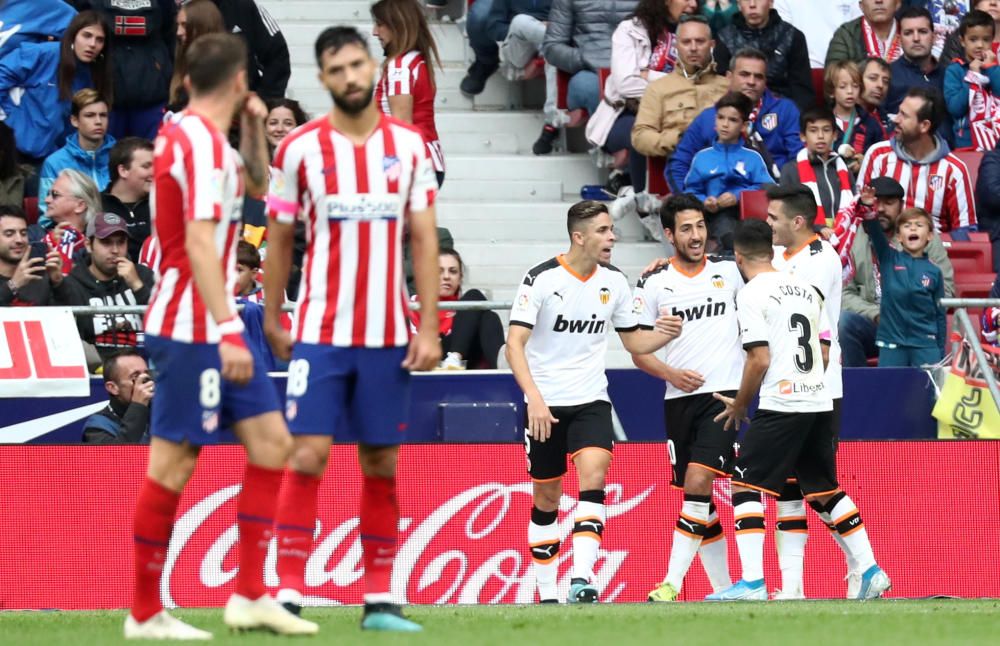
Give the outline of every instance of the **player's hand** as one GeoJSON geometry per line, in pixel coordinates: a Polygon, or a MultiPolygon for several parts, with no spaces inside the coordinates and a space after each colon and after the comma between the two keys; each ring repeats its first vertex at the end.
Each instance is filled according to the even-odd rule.
{"type": "Polygon", "coordinates": [[[277,323],[272,324],[265,321],[264,328],[265,335],[275,357],[283,361],[289,361],[294,343],[290,333],[277,323]]]}
{"type": "Polygon", "coordinates": [[[690,393],[694,392],[704,385],[704,377],[696,371],[683,369],[679,369],[667,366],[667,381],[676,388],[686,393],[690,393]]]}
{"type": "Polygon", "coordinates": [[[713,421],[717,422],[724,421],[724,430],[733,430],[738,431],[741,423],[750,421],[745,407],[739,407],[735,406],[735,399],[730,397],[725,396],[720,393],[713,393],[713,397],[722,402],[725,406],[725,411],[714,417],[713,421]]]}
{"type": "Polygon", "coordinates": [[[533,439],[540,442],[544,442],[548,440],[551,434],[552,425],[560,421],[553,417],[549,408],[540,398],[534,399],[529,398],[527,405],[528,419],[528,429],[529,433],[533,439]]]}
{"type": "Polygon", "coordinates": [[[411,339],[406,357],[401,365],[405,369],[412,371],[429,371],[436,367],[441,360],[442,352],[439,334],[436,329],[427,328],[421,330],[411,339]]]}
{"type": "Polygon", "coordinates": [[[263,100],[256,94],[252,92],[248,94],[242,110],[241,117],[249,121],[266,119],[268,112],[267,107],[263,100]]]}
{"type": "Polygon", "coordinates": [[[131,401],[144,406],[148,406],[154,395],[155,385],[153,379],[147,375],[141,375],[133,385],[132,396],[131,401]]]}
{"type": "Polygon", "coordinates": [[[44,267],[53,286],[57,286],[62,283],[64,276],[62,271],[63,267],[63,260],[62,255],[57,249],[50,249],[46,256],[44,267]]]}
{"type": "Polygon", "coordinates": [[[654,329],[661,333],[666,334],[672,340],[680,336],[682,329],[682,325],[683,319],[679,316],[661,313],[654,323],[654,329]]]}
{"type": "Polygon", "coordinates": [[[219,351],[222,367],[221,374],[222,378],[238,385],[244,385],[249,382],[253,375],[254,366],[252,353],[245,347],[225,342],[219,342],[219,351]]]}
{"type": "Polygon", "coordinates": [[[669,258],[657,258],[649,263],[642,271],[643,274],[649,273],[669,264],[669,258]]]}
{"type": "Polygon", "coordinates": [[[730,208],[736,206],[738,202],[736,196],[729,192],[726,192],[719,196],[718,201],[718,206],[721,208],[730,208]]]}
{"type": "Polygon", "coordinates": [[[116,267],[117,275],[134,291],[138,291],[144,287],[138,273],[135,265],[128,257],[123,257],[118,259],[116,267]]]}

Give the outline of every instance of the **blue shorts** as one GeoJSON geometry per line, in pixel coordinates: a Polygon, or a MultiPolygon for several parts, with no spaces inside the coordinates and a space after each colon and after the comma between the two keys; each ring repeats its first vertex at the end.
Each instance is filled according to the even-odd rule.
{"type": "Polygon", "coordinates": [[[220,437],[220,431],[240,421],[266,413],[280,410],[278,394],[272,380],[265,371],[263,358],[251,347],[254,358],[254,375],[248,384],[240,386],[221,378],[221,362],[217,345],[185,343],[146,334],[145,341],[150,360],[156,372],[156,384],[151,413],[151,435],[178,443],[186,441],[193,445],[201,446],[232,440],[231,436],[220,437]]]}
{"type": "Polygon", "coordinates": [[[339,440],[374,446],[388,446],[401,444],[406,438],[410,390],[410,373],[401,367],[408,348],[348,348],[298,343],[294,346],[288,372],[286,415],[291,433],[295,435],[330,435],[339,440]]]}

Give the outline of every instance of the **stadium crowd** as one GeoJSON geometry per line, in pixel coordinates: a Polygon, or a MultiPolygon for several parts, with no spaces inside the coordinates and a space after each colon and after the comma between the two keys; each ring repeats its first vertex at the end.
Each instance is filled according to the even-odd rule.
{"type": "MultiPolygon", "coordinates": [[[[941,274],[944,296],[987,296],[1000,266],[1000,101],[993,91],[999,82],[1000,0],[840,0],[810,3],[781,0],[475,0],[468,12],[467,33],[475,58],[460,86],[466,95],[478,95],[497,70],[512,80],[545,77],[545,125],[532,149],[537,156],[552,153],[562,128],[585,127],[586,140],[612,160],[610,211],[615,218],[639,218],[653,240],[664,240],[658,211],[665,195],[690,192],[706,205],[711,252],[731,254],[733,226],[742,218],[765,218],[767,184],[807,185],[820,205],[813,232],[834,244],[844,264],[845,288],[840,327],[845,366],[874,365],[884,311],[912,308],[912,294],[883,278],[878,252],[855,215],[860,189],[875,187],[880,227],[896,250],[904,249],[899,218],[922,210],[934,228],[925,253],[941,274]]],[[[149,233],[154,138],[160,123],[186,106],[181,53],[199,34],[237,32],[248,45],[250,87],[268,103],[266,130],[270,151],[308,118],[296,101],[284,97],[290,73],[288,46],[276,21],[252,0],[156,0],[139,4],[105,0],[8,0],[0,3],[3,25],[21,25],[0,43],[0,306],[146,304],[160,254],[149,233]]],[[[420,0],[380,0],[371,7],[375,35],[386,53],[375,97],[382,111],[412,123],[422,132],[441,185],[445,177],[445,159],[434,124],[434,72],[440,59],[420,0]]],[[[442,368],[496,367],[503,332],[493,314],[441,312],[441,333],[448,349],[442,368]]],[[[267,250],[264,202],[246,199],[240,263],[245,278],[238,293],[250,331],[261,310],[260,267],[267,250]]],[[[79,328],[95,370],[119,349],[142,344],[141,317],[109,314],[80,319],[79,328]]],[[[460,288],[464,266],[447,230],[441,229],[441,300],[485,298],[479,290],[460,288]]],[[[295,300],[306,237],[300,222],[286,297],[295,300]]],[[[984,333],[995,336],[1000,310],[987,310],[980,319],[984,333]]]]}

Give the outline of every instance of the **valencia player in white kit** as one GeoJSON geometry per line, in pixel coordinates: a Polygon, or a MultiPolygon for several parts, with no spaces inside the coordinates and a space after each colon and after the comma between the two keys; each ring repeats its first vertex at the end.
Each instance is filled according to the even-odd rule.
{"type": "Polygon", "coordinates": [[[605,481],[613,450],[612,416],[604,368],[608,334],[613,326],[628,351],[636,355],[654,352],[681,333],[679,316],[658,316],[651,330],[640,330],[626,276],[610,264],[615,237],[606,204],[586,200],[571,207],[566,221],[571,244],[569,251],[529,269],[515,297],[507,343],[507,359],[526,400],[525,442],[534,498],[528,537],[541,602],[557,602],[557,577],[560,543],[557,515],[569,453],[578,473],[580,491],[573,532],[573,569],[568,603],[597,603],[599,592],[591,579],[605,525],[605,481]]]}
{"type": "Polygon", "coordinates": [[[714,479],[730,475],[737,432],[713,420],[724,407],[712,394],[718,392],[732,397],[740,385],[744,354],[740,344],[735,297],[744,284],[735,262],[707,256],[704,249],[708,238],[703,204],[692,194],[679,194],[668,198],[659,212],[665,235],[676,250],[676,255],[665,264],[644,275],[634,291],[634,305],[642,327],[650,327],[659,313],[665,311],[683,318],[684,334],[666,344],[663,361],[657,355],[633,355],[635,365],[649,374],[665,381],[664,411],[673,486],[684,490],[684,502],[674,529],[667,574],[663,582],[647,596],[649,601],[664,602],[676,600],[696,552],[715,591],[730,586],[726,541],[712,498],[714,479]]]}
{"type": "Polygon", "coordinates": [[[821,293],[809,283],[774,268],[771,228],[759,220],[742,221],[735,234],[736,262],[748,283],[736,298],[743,346],[748,355],[737,396],[714,395],[725,404],[725,410],[717,418],[728,428],[737,428],[745,420],[751,400],[759,393],[759,405],[741,444],[740,453],[733,468],[732,495],[737,544],[742,568],[742,579],[730,587],[707,596],[709,601],[767,600],[767,592],[763,576],[764,512],[760,493],[779,497],[789,475],[794,476],[807,499],[821,506],[833,519],[837,532],[862,572],[858,599],[880,597],[891,585],[888,577],[877,564],[858,509],[837,482],[831,396],[824,380],[824,369],[829,357],[828,326],[821,293]]]}

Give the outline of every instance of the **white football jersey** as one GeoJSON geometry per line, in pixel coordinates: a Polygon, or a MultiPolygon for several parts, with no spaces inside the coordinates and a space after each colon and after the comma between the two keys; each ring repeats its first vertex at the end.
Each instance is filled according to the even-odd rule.
{"type": "Polygon", "coordinates": [[[842,283],[843,269],[839,255],[831,245],[817,235],[797,250],[786,250],[781,247],[775,247],[774,268],[795,275],[821,292],[830,332],[830,359],[826,374],[826,381],[830,396],[834,399],[843,398],[842,366],[841,349],[839,344],[838,327],[841,310],[843,281],[842,283]]]}
{"type": "Polygon", "coordinates": [[[605,368],[607,337],[613,326],[616,332],[638,330],[638,318],[633,310],[628,280],[621,271],[613,267],[599,265],[589,276],[583,277],[571,269],[561,255],[529,269],[518,290],[511,313],[510,323],[530,328],[532,332],[526,347],[526,357],[532,378],[548,406],[573,406],[600,400],[609,401],[605,368]]]}
{"type": "Polygon", "coordinates": [[[747,350],[762,345],[768,345],[770,362],[760,389],[759,409],[782,412],[816,412],[832,410],[832,398],[824,379],[820,340],[828,331],[823,306],[823,299],[816,288],[796,277],[783,272],[768,272],[756,275],[736,296],[743,348],[747,350]]]}
{"type": "Polygon", "coordinates": [[[638,283],[634,292],[633,307],[639,318],[640,327],[652,327],[660,312],[676,315],[683,319],[682,334],[666,344],[663,357],[665,363],[674,368],[698,371],[705,379],[702,387],[691,393],[687,393],[666,382],[665,399],[730,390],[738,390],[741,380],[745,354],[741,346],[735,296],[745,283],[734,261],[707,258],[697,272],[690,274],[670,263],[644,276],[638,283]]]}

